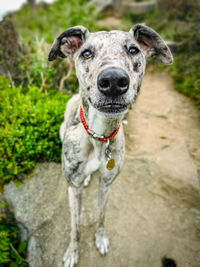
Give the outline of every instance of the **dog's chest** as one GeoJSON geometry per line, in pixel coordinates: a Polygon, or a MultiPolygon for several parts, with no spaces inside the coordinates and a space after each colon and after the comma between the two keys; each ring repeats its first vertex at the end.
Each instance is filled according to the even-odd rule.
{"type": "Polygon", "coordinates": [[[102,158],[104,157],[104,153],[105,147],[104,149],[104,144],[100,143],[99,141],[93,140],[91,139],[92,146],[93,148],[89,153],[85,168],[85,172],[86,176],[90,175],[99,169],[102,163],[102,158]]]}
{"type": "MultiPolygon", "coordinates": [[[[102,172],[105,173],[109,170],[106,169],[106,163],[108,159],[106,155],[106,143],[92,138],[91,136],[90,138],[90,142],[92,146],[92,148],[89,152],[89,153],[85,169],[86,176],[87,176],[98,170],[102,173],[102,172]]],[[[99,136],[109,136],[112,131],[113,133],[113,129],[112,125],[113,121],[107,119],[98,112],[91,106],[90,106],[88,114],[88,118],[89,126],[90,130],[91,130],[99,136]]],[[[114,151],[116,151],[117,145],[116,143],[112,141],[112,143],[109,147],[115,147],[114,151]]],[[[114,172],[117,170],[113,170],[114,172]]]]}

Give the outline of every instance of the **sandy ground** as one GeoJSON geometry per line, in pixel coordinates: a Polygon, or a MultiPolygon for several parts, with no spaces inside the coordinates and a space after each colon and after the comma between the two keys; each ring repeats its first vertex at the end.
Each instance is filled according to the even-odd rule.
{"type": "Polygon", "coordinates": [[[173,89],[173,82],[169,75],[165,73],[157,73],[147,72],[144,78],[140,94],[137,100],[128,116],[128,125],[125,129],[127,138],[126,141],[127,154],[134,155],[150,155],[154,154],[163,146],[169,145],[174,140],[179,137],[183,137],[185,140],[190,153],[198,166],[200,163],[200,121],[199,119],[200,115],[197,109],[193,105],[188,98],[182,95],[173,89]]]}

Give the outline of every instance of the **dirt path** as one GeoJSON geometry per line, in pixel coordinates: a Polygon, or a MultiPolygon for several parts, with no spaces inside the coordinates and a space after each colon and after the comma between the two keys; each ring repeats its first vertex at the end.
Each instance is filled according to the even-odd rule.
{"type": "Polygon", "coordinates": [[[167,146],[179,137],[184,138],[190,153],[196,164],[200,166],[200,115],[197,109],[192,104],[188,98],[180,94],[173,89],[173,82],[169,75],[165,73],[155,73],[147,72],[144,78],[140,94],[128,117],[129,123],[125,130],[127,136],[126,143],[127,153],[132,156],[145,155],[154,155],[160,149],[165,146],[167,146]]]}

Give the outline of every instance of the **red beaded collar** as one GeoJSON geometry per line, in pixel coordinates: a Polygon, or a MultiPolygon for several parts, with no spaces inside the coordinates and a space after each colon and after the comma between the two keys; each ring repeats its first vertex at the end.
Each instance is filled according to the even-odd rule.
{"type": "Polygon", "coordinates": [[[120,127],[120,124],[119,126],[111,135],[107,137],[105,136],[98,136],[97,134],[90,130],[86,123],[84,116],[83,110],[81,106],[80,108],[80,119],[79,123],[81,122],[83,125],[85,129],[88,134],[89,135],[90,135],[94,138],[102,142],[107,142],[108,140],[112,140],[118,132],[120,127]]]}

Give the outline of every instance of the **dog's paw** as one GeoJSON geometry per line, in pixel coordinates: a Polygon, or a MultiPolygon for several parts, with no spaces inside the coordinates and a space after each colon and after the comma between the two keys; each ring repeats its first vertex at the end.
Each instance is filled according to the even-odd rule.
{"type": "Polygon", "coordinates": [[[89,175],[89,177],[88,175],[84,181],[84,187],[87,187],[89,184],[91,179],[91,175],[89,175]]]}
{"type": "Polygon", "coordinates": [[[109,246],[109,240],[106,235],[105,232],[104,228],[100,227],[102,228],[97,229],[96,234],[95,232],[96,246],[98,250],[99,250],[100,254],[105,255],[107,252],[108,254],[109,246]]]}
{"type": "Polygon", "coordinates": [[[63,258],[64,267],[74,267],[74,265],[78,263],[78,244],[70,244],[63,258]]]}

